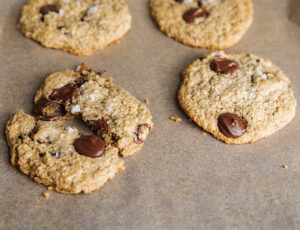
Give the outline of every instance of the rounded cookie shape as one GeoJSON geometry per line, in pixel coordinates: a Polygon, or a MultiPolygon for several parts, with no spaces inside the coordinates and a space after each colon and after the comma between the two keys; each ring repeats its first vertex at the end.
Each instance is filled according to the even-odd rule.
{"type": "Polygon", "coordinates": [[[292,120],[295,115],[296,101],[288,77],[276,66],[269,60],[250,54],[227,54],[221,51],[211,53],[202,59],[196,60],[187,68],[183,72],[183,81],[178,93],[179,104],[188,115],[201,127],[212,134],[217,138],[229,144],[237,144],[250,143],[270,135],[282,128],[292,120]]]}
{"type": "Polygon", "coordinates": [[[94,158],[80,154],[74,149],[74,142],[80,138],[80,134],[76,128],[64,127],[63,121],[60,119],[53,121],[48,121],[38,120],[20,110],[12,116],[6,125],[6,135],[11,151],[11,162],[13,166],[18,167],[20,171],[29,176],[37,182],[45,185],[52,189],[62,193],[71,193],[75,194],[80,192],[89,193],[99,188],[108,180],[112,179],[115,174],[124,170],[124,161],[118,157],[118,149],[107,145],[105,151],[101,156],[94,158]]]}
{"type": "Polygon", "coordinates": [[[48,76],[37,93],[35,100],[36,105],[34,110],[39,114],[50,115],[61,107],[67,112],[67,117],[75,116],[81,119],[96,132],[99,137],[103,138],[106,145],[111,145],[117,147],[123,156],[129,156],[139,151],[142,147],[143,143],[153,127],[152,118],[150,111],[146,106],[135,98],[128,92],[112,83],[112,78],[104,78],[104,71],[96,72],[83,64],[75,71],[67,70],[54,73],[48,76]]]}
{"type": "Polygon", "coordinates": [[[253,18],[253,9],[251,0],[150,0],[151,13],[161,30],[166,33],[166,35],[189,46],[213,49],[225,49],[230,47],[237,43],[243,36],[251,25],[253,18]]]}
{"type": "Polygon", "coordinates": [[[95,50],[102,49],[107,46],[118,41],[130,28],[131,24],[131,16],[129,12],[128,7],[123,0],[46,0],[30,0],[28,4],[23,7],[22,13],[18,27],[24,35],[37,41],[46,47],[51,48],[60,49],[71,53],[77,55],[85,56],[92,55],[95,50]]]}

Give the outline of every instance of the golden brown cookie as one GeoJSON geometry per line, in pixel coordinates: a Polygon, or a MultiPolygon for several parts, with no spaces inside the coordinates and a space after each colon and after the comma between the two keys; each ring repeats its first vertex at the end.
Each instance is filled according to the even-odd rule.
{"type": "Polygon", "coordinates": [[[123,156],[129,156],[137,152],[141,149],[146,138],[153,126],[151,113],[147,107],[136,99],[127,91],[115,85],[111,82],[111,78],[103,78],[104,72],[96,72],[84,65],[80,65],[76,71],[67,70],[49,75],[37,93],[35,100],[36,105],[35,109],[35,113],[40,115],[43,114],[49,115],[56,111],[58,111],[60,107],[67,111],[67,117],[75,116],[81,119],[94,130],[106,143],[117,147],[123,156]]]}
{"type": "Polygon", "coordinates": [[[18,27],[24,34],[24,35],[37,41],[46,47],[64,50],[73,54],[83,56],[92,55],[95,50],[99,50],[119,40],[131,27],[131,16],[129,12],[128,7],[123,0],[30,0],[23,8],[18,27]]]}
{"type": "Polygon", "coordinates": [[[213,49],[226,49],[237,43],[243,36],[251,25],[253,18],[253,9],[251,0],[150,0],[151,13],[161,30],[166,33],[166,35],[189,46],[213,49]]]}
{"type": "Polygon", "coordinates": [[[106,181],[111,179],[119,172],[124,171],[124,164],[123,160],[119,158],[117,148],[109,146],[104,147],[103,141],[96,136],[82,136],[76,128],[68,127],[64,127],[63,121],[59,118],[55,118],[39,120],[27,114],[20,110],[7,122],[6,129],[6,135],[11,151],[11,162],[13,166],[18,167],[20,171],[29,176],[37,182],[45,185],[52,189],[62,193],[78,193],[82,192],[87,193],[91,192],[101,187],[106,181]]]}
{"type": "Polygon", "coordinates": [[[193,62],[188,68],[183,71],[183,81],[178,94],[178,98],[180,105],[187,114],[201,127],[212,134],[217,138],[229,144],[240,144],[252,142],[270,135],[282,128],[290,122],[295,115],[296,101],[288,77],[276,66],[269,60],[250,54],[241,53],[239,54],[227,54],[223,52],[213,52],[204,57],[193,62]]]}

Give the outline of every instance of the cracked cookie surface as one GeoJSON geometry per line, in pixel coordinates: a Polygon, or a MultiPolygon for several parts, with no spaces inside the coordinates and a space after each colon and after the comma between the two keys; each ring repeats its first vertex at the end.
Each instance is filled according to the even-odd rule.
{"type": "Polygon", "coordinates": [[[253,9],[251,0],[150,0],[151,14],[161,30],[166,33],[166,35],[189,46],[213,49],[226,49],[237,43],[243,36],[251,25],[253,18],[253,9]]]}
{"type": "Polygon", "coordinates": [[[121,37],[131,28],[131,16],[129,12],[128,7],[123,0],[30,0],[23,8],[18,27],[24,35],[37,41],[46,47],[64,50],[73,54],[83,56],[92,55],[95,50],[99,50],[113,43],[118,42],[121,37]]]}
{"type": "Polygon", "coordinates": [[[106,181],[111,179],[119,172],[124,170],[124,164],[123,160],[119,158],[117,148],[110,146],[106,146],[105,152],[99,157],[93,158],[79,154],[74,147],[74,142],[81,136],[76,128],[65,127],[61,119],[53,121],[46,121],[38,120],[32,116],[27,114],[20,110],[11,117],[6,126],[6,135],[11,151],[11,162],[13,166],[18,167],[20,171],[29,176],[37,182],[45,185],[52,189],[62,193],[71,193],[75,194],[80,192],[89,193],[101,187],[106,181]]]}
{"type": "Polygon", "coordinates": [[[129,156],[137,152],[141,149],[146,138],[153,126],[151,113],[147,107],[136,99],[127,91],[115,85],[111,82],[111,78],[103,78],[104,72],[95,72],[85,65],[80,65],[76,71],[67,70],[51,74],[47,77],[39,90],[35,98],[36,107],[39,107],[41,100],[50,102],[42,104],[42,109],[38,109],[37,113],[48,115],[59,109],[58,104],[66,110],[68,116],[74,116],[81,119],[95,131],[96,131],[99,137],[103,138],[105,143],[117,147],[123,156],[129,156]]]}
{"type": "Polygon", "coordinates": [[[179,104],[188,115],[201,127],[212,134],[217,138],[229,144],[240,144],[252,142],[270,135],[282,128],[292,120],[295,115],[296,101],[288,77],[276,66],[269,60],[250,54],[227,54],[223,52],[214,52],[201,59],[196,60],[187,68],[183,72],[183,81],[178,93],[179,104]]]}

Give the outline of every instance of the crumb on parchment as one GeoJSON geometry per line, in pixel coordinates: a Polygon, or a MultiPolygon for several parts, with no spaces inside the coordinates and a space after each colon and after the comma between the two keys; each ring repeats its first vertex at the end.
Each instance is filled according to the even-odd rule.
{"type": "Polygon", "coordinates": [[[108,77],[107,80],[107,82],[112,83],[113,79],[113,77],[108,77]]]}
{"type": "Polygon", "coordinates": [[[176,122],[180,122],[183,120],[181,118],[176,116],[172,116],[171,118],[170,116],[170,119],[176,122]]]}
{"type": "Polygon", "coordinates": [[[282,169],[283,168],[287,169],[289,167],[286,165],[282,165],[282,169]]]}
{"type": "Polygon", "coordinates": [[[144,100],[145,104],[149,104],[149,100],[147,99],[144,100]]]}
{"type": "Polygon", "coordinates": [[[50,195],[50,193],[48,192],[44,192],[43,195],[46,199],[49,199],[50,195]]]}

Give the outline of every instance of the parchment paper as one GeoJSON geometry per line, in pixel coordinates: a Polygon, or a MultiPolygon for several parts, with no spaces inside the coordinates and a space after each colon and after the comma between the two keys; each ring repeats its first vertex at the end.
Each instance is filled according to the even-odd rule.
{"type": "MultiPolygon", "coordinates": [[[[48,49],[25,37],[16,29],[17,22],[24,0],[1,0],[0,11],[0,149],[0,229],[156,229],[282,229],[300,229],[300,126],[299,105],[296,118],[286,127],[272,136],[254,143],[239,146],[227,145],[206,134],[192,122],[182,111],[178,105],[176,95],[180,82],[180,72],[195,59],[203,55],[207,50],[187,47],[165,36],[157,27],[151,18],[147,0],[127,0],[133,19],[132,29],[118,44],[97,52],[92,57],[77,57],[61,51],[48,49]],[[156,129],[147,139],[141,152],[125,160],[126,170],[107,183],[99,190],[87,195],[63,195],[52,191],[48,201],[41,195],[47,189],[42,185],[38,185],[9,164],[9,151],[4,134],[5,123],[15,111],[22,108],[27,112],[32,112],[34,94],[45,77],[52,72],[74,67],[82,61],[98,70],[106,69],[109,75],[113,75],[115,83],[125,88],[140,100],[148,98],[156,129]],[[175,123],[168,118],[177,115],[184,120],[180,123],[175,123]],[[281,167],[287,165],[287,170],[281,167]]],[[[270,59],[282,69],[291,79],[296,98],[300,103],[300,78],[299,74],[300,56],[300,0],[254,0],[255,17],[254,22],[244,38],[228,52],[250,52],[270,59]]]]}

